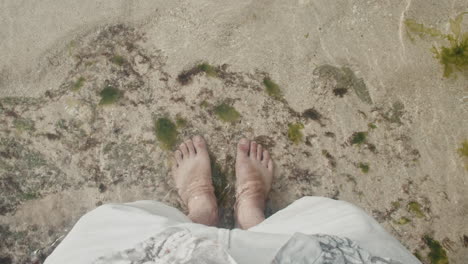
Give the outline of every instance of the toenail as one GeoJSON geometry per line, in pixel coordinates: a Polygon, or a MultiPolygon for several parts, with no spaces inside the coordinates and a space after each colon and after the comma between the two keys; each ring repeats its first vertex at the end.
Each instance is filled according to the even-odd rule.
{"type": "Polygon", "coordinates": [[[202,140],[200,136],[195,136],[194,139],[194,141],[199,142],[203,141],[202,140]]]}
{"type": "Polygon", "coordinates": [[[248,140],[245,138],[243,138],[240,140],[240,144],[248,144],[248,140]]]}

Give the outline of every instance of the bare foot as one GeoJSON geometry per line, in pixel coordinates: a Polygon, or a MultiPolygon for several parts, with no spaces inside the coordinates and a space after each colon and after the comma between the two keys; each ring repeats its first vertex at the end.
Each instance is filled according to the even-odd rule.
{"type": "Polygon", "coordinates": [[[218,220],[218,213],[215,195],[211,177],[211,170],[210,161],[207,149],[206,143],[203,138],[199,136],[194,136],[193,141],[190,138],[180,145],[179,149],[175,151],[175,163],[172,169],[172,174],[179,194],[183,201],[187,206],[189,210],[188,216],[193,222],[206,225],[213,226],[217,224],[218,220]]]}
{"type": "Polygon", "coordinates": [[[267,150],[263,150],[261,145],[243,138],[239,141],[237,149],[236,166],[236,195],[235,216],[238,227],[242,229],[247,229],[261,223],[265,218],[264,213],[266,200],[271,187],[273,175],[273,163],[267,150]]]}

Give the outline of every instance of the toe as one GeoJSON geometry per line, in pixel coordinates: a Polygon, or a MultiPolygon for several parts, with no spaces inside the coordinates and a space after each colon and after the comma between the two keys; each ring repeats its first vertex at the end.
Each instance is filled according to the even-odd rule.
{"type": "Polygon", "coordinates": [[[197,154],[202,153],[206,153],[207,151],[206,143],[204,139],[200,136],[195,136],[193,139],[194,146],[197,153],[197,154]]]}
{"type": "Polygon", "coordinates": [[[242,138],[239,142],[238,144],[237,151],[238,156],[245,157],[247,157],[249,152],[250,144],[249,140],[245,138],[242,138]]]}
{"type": "Polygon", "coordinates": [[[173,158],[172,157],[170,163],[172,172],[175,173],[176,169],[177,171],[178,166],[178,162],[176,156],[175,158],[175,154],[173,158]]]}
{"type": "Polygon", "coordinates": [[[270,155],[268,151],[266,150],[264,150],[263,153],[263,157],[262,164],[267,167],[268,165],[269,160],[270,162],[270,155]]]}
{"type": "Polygon", "coordinates": [[[180,150],[176,150],[174,156],[177,163],[178,166],[182,161],[183,159],[182,152],[180,150]]]}
{"type": "Polygon", "coordinates": [[[257,159],[257,143],[255,141],[251,141],[250,146],[250,151],[249,155],[251,159],[257,159]]]}
{"type": "Polygon", "coordinates": [[[187,158],[189,156],[189,152],[187,147],[185,143],[182,143],[179,147],[179,148],[183,155],[183,158],[187,158]]]}
{"type": "Polygon", "coordinates": [[[274,165],[272,160],[270,159],[268,163],[267,169],[271,172],[273,172],[273,169],[274,165]]]}
{"type": "Polygon", "coordinates": [[[258,144],[257,147],[257,157],[256,157],[258,161],[261,161],[262,159],[263,152],[263,148],[261,144],[258,144]]]}
{"type": "Polygon", "coordinates": [[[194,156],[196,154],[195,149],[193,143],[191,139],[185,141],[185,145],[187,146],[189,153],[190,156],[194,156]]]}

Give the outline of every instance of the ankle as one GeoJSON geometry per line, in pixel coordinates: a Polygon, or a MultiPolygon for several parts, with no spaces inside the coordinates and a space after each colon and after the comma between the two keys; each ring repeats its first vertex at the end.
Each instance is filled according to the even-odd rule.
{"type": "Polygon", "coordinates": [[[218,210],[215,197],[214,199],[214,194],[203,194],[201,195],[195,196],[189,199],[187,204],[189,211],[188,217],[195,223],[202,224],[210,226],[215,226],[218,222],[218,210]]]}
{"type": "Polygon", "coordinates": [[[267,190],[265,190],[265,186],[263,182],[259,181],[248,181],[236,187],[236,207],[242,204],[249,205],[247,206],[256,208],[264,210],[267,196],[267,190]]]}
{"type": "Polygon", "coordinates": [[[262,222],[265,218],[264,211],[265,211],[266,193],[263,186],[265,186],[260,182],[249,182],[237,188],[236,201],[235,208],[235,218],[238,226],[242,229],[247,229],[256,225],[262,222]]]}
{"type": "Polygon", "coordinates": [[[265,211],[265,202],[258,198],[256,199],[246,199],[236,202],[235,209],[235,216],[236,222],[239,228],[244,229],[248,229],[259,224],[260,223],[265,220],[264,209],[265,211]]]}

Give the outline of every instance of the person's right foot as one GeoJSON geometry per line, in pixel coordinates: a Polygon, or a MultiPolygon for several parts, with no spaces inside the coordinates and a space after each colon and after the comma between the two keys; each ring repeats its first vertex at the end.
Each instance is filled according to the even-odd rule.
{"type": "Polygon", "coordinates": [[[261,223],[265,218],[264,213],[266,200],[271,187],[273,175],[273,162],[268,151],[263,149],[261,145],[243,138],[239,141],[237,149],[236,166],[236,193],[235,216],[237,226],[243,229],[247,229],[261,223]]]}

